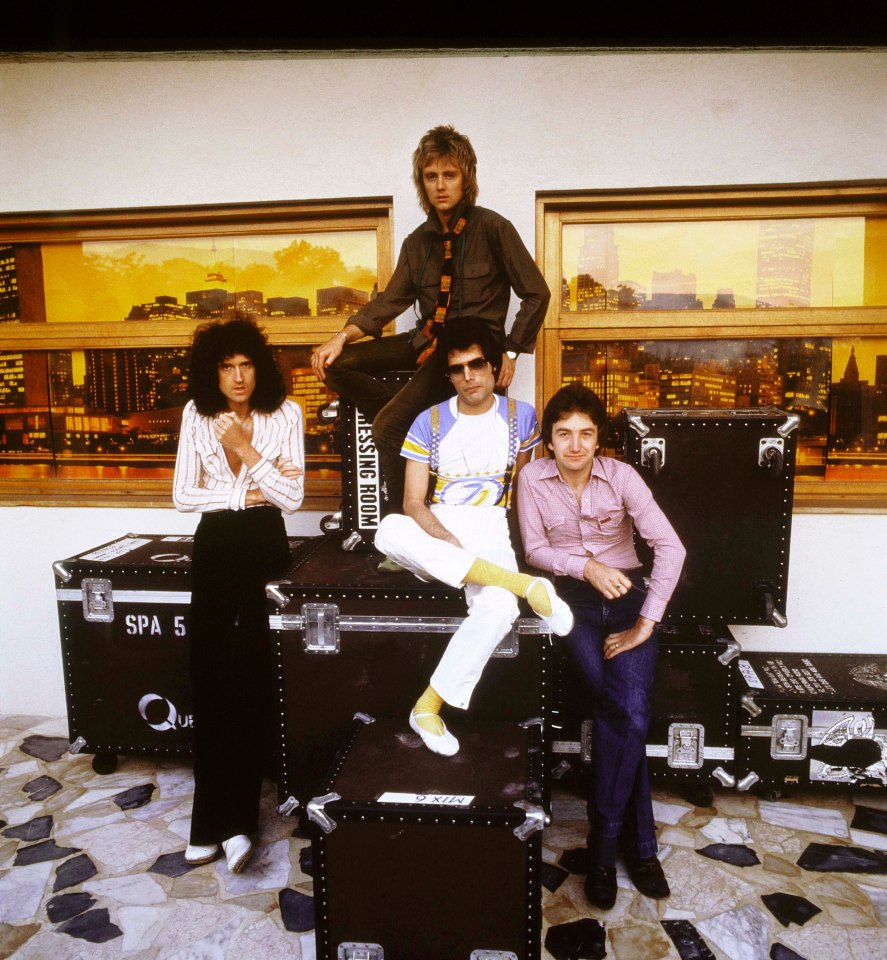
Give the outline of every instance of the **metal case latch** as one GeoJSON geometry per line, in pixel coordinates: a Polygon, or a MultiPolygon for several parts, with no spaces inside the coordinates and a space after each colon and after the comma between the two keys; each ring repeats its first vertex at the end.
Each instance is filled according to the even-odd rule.
{"type": "Polygon", "coordinates": [[[316,823],[325,834],[331,833],[335,828],[337,824],[324,810],[325,804],[342,799],[340,795],[334,792],[317,797],[308,802],[305,809],[310,820],[316,823]]]}
{"type": "Polygon", "coordinates": [[[515,623],[510,631],[499,643],[494,649],[491,656],[495,658],[511,659],[519,657],[519,633],[517,624],[515,623]]]}
{"type": "Polygon", "coordinates": [[[110,580],[94,578],[83,578],[81,585],[84,619],[89,622],[113,622],[114,616],[112,586],[110,580]]]}
{"type": "Polygon", "coordinates": [[[337,960],[384,960],[384,950],[380,945],[369,943],[343,942],[338,945],[337,952],[337,960]]]}
{"type": "Polygon", "coordinates": [[[513,832],[516,837],[523,841],[529,838],[533,833],[543,830],[546,824],[547,819],[544,809],[540,806],[532,804],[526,801],[518,801],[512,805],[524,811],[527,816],[524,821],[514,828],[513,832]]]}
{"type": "Polygon", "coordinates": [[[307,603],[302,606],[302,615],[304,632],[303,647],[306,652],[312,653],[335,654],[340,652],[339,609],[336,604],[307,603]]]}
{"type": "Polygon", "coordinates": [[[772,717],[771,748],[771,758],[779,760],[803,760],[807,757],[808,734],[808,721],[805,715],[795,715],[777,714],[772,717]]]}
{"type": "Polygon", "coordinates": [[[668,757],[667,762],[669,767],[681,769],[699,769],[703,766],[704,754],[704,725],[694,723],[674,723],[669,726],[668,737],[668,757]]]}
{"type": "Polygon", "coordinates": [[[469,960],[518,960],[517,955],[513,951],[503,950],[475,949],[470,955],[469,960]]]}

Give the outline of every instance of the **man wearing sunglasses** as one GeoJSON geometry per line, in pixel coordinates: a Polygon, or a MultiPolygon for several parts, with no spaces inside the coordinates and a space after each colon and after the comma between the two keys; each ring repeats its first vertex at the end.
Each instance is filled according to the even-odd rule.
{"type": "Polygon", "coordinates": [[[427,131],[413,155],[413,182],[427,219],[403,243],[396,267],[385,289],[349,319],[343,329],[313,351],[311,361],[316,376],[353,403],[373,426],[373,434],[387,488],[389,510],[399,510],[403,497],[403,465],[399,455],[405,434],[415,417],[430,404],[447,397],[437,340],[444,324],[454,317],[469,316],[483,320],[505,352],[497,374],[497,385],[504,390],[512,381],[518,354],[531,353],[551,296],[545,281],[513,225],[498,213],[476,205],[478,194],[475,152],[468,138],[447,124],[427,131]],[[382,331],[393,319],[412,307],[417,319],[413,331],[381,339],[382,331]],[[402,387],[377,379],[378,375],[393,370],[416,370],[402,387]],[[505,322],[513,290],[521,302],[510,331],[506,337],[505,322]]]}
{"type": "Polygon", "coordinates": [[[381,521],[375,540],[377,548],[422,579],[436,579],[465,590],[469,614],[451,639],[426,689],[410,713],[409,724],[430,750],[450,757],[460,746],[439,715],[444,703],[465,710],[489,657],[519,614],[517,597],[525,597],[536,614],[548,620],[551,631],[562,636],[571,630],[574,618],[549,581],[519,573],[509,534],[507,514],[515,478],[541,440],[533,406],[494,394],[503,354],[483,320],[465,318],[447,323],[438,348],[445,359],[444,372],[456,395],[420,414],[412,424],[403,445],[402,456],[406,459],[404,515],[390,514],[381,521]]]}

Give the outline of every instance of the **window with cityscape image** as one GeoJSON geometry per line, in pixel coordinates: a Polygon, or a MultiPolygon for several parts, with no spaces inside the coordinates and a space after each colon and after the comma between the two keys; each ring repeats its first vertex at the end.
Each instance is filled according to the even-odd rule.
{"type": "MultiPolygon", "coordinates": [[[[66,490],[92,490],[98,480],[125,497],[140,488],[123,481],[145,481],[157,502],[172,477],[182,411],[188,396],[188,345],[196,325],[241,315],[253,316],[268,333],[290,397],[301,405],[305,418],[307,491],[321,497],[334,493],[340,479],[339,458],[333,447],[330,424],[318,417],[318,409],[334,397],[310,370],[310,351],[376,294],[379,278],[390,272],[389,202],[376,204],[371,214],[348,219],[348,202],[341,202],[343,227],[337,228],[332,217],[313,215],[308,229],[236,226],[230,233],[215,229],[203,236],[177,225],[165,236],[99,237],[3,241],[0,223],[0,485],[8,492],[10,483],[62,483],[66,490]]],[[[239,208],[220,208],[237,219],[239,208]]]]}
{"type": "Polygon", "coordinates": [[[879,480],[887,473],[887,339],[772,338],[743,340],[618,341],[563,341],[560,382],[580,381],[596,391],[604,401],[609,415],[614,418],[623,407],[654,408],[741,408],[773,405],[801,416],[796,475],[831,480],[879,480]]]}
{"type": "Polygon", "coordinates": [[[887,501],[887,180],[833,183],[703,186],[547,191],[537,192],[537,228],[546,280],[559,297],[551,304],[537,354],[537,402],[542,402],[564,383],[579,379],[601,393],[613,417],[624,407],[737,409],[776,406],[801,417],[794,503],[802,509],[883,509],[887,501]]]}

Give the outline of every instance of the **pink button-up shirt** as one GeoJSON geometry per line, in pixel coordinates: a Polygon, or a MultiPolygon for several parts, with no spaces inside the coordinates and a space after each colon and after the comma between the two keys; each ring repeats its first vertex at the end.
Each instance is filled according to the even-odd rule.
{"type": "Polygon", "coordinates": [[[633,467],[612,458],[595,456],[591,475],[578,502],[571,488],[561,477],[554,459],[546,457],[526,465],[518,476],[518,511],[525,555],[531,565],[558,575],[568,575],[583,581],[586,561],[590,558],[623,571],[641,567],[633,542],[633,527],[654,550],[654,559],[647,596],[640,614],[654,621],[661,620],[679,578],[685,555],[685,550],[672,527],[639,474],[633,467]]]}

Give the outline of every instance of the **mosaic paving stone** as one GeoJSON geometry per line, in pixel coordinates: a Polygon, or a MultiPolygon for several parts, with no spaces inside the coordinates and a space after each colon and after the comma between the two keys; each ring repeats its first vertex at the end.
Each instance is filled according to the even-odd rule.
{"type": "Polygon", "coordinates": [[[314,932],[302,934],[299,939],[300,949],[300,956],[301,960],[316,960],[316,944],[314,932]]]}
{"type": "Polygon", "coordinates": [[[671,943],[659,925],[656,917],[657,926],[653,927],[636,925],[630,926],[609,927],[607,933],[613,949],[613,955],[620,960],[632,960],[632,958],[643,958],[643,960],[662,960],[672,954],[672,947],[671,943]]]}
{"type": "Polygon", "coordinates": [[[181,841],[167,832],[164,826],[127,818],[122,821],[79,835],[77,839],[79,844],[89,851],[94,860],[109,874],[118,874],[146,866],[155,861],[158,856],[181,848],[181,841]]]}
{"type": "Polygon", "coordinates": [[[792,922],[800,926],[807,922],[810,918],[821,912],[821,908],[815,905],[805,898],[782,892],[776,892],[771,894],[763,895],[761,899],[767,908],[783,926],[788,926],[792,922]]]}
{"type": "Polygon", "coordinates": [[[679,919],[683,917],[710,916],[722,911],[724,907],[737,904],[756,894],[756,888],[736,874],[713,861],[698,857],[694,852],[677,848],[668,859],[665,868],[672,892],[671,897],[665,902],[666,918],[679,919]],[[686,911],[683,915],[674,911],[686,911]]]}
{"type": "Polygon", "coordinates": [[[228,949],[228,956],[234,958],[269,960],[293,960],[297,956],[294,943],[295,936],[281,927],[279,923],[267,915],[246,923],[235,933],[228,949]]]}
{"type": "Polygon", "coordinates": [[[24,824],[14,827],[10,827],[2,831],[3,836],[24,841],[35,841],[47,838],[51,833],[53,822],[53,816],[44,815],[33,819],[24,824]]]}
{"type": "Polygon", "coordinates": [[[45,862],[12,870],[0,879],[0,922],[11,923],[30,920],[36,915],[52,869],[51,863],[45,862]]]}
{"type": "Polygon", "coordinates": [[[179,877],[189,872],[199,866],[187,863],[184,857],[184,851],[177,851],[159,856],[152,865],[148,868],[149,872],[158,874],[172,878],[179,877]]]}
{"type": "Polygon", "coordinates": [[[877,917],[883,926],[887,926],[887,889],[860,884],[860,888],[869,898],[874,908],[877,917]]]}
{"type": "Polygon", "coordinates": [[[555,865],[543,862],[540,867],[540,876],[542,884],[546,889],[552,892],[558,889],[570,874],[567,870],[561,868],[555,865]]]}
{"type": "Polygon", "coordinates": [[[865,806],[856,805],[854,816],[851,822],[851,827],[862,830],[881,833],[887,835],[887,811],[865,806]]]}
{"type": "Polygon", "coordinates": [[[118,926],[110,921],[109,911],[105,908],[98,908],[87,912],[64,922],[57,927],[57,931],[79,939],[94,943],[102,943],[122,936],[122,931],[118,926]]]}
{"type": "Polygon", "coordinates": [[[808,871],[858,873],[887,873],[887,854],[855,847],[833,845],[817,843],[811,843],[798,860],[798,865],[808,871]]]}
{"type": "Polygon", "coordinates": [[[0,958],[10,958],[32,937],[39,932],[41,928],[40,924],[33,923],[18,925],[0,923],[0,958]]]}
{"type": "Polygon", "coordinates": [[[126,817],[123,811],[117,810],[102,816],[85,816],[66,818],[62,818],[56,823],[55,834],[57,840],[75,836],[122,820],[126,817]]]}
{"type": "Polygon", "coordinates": [[[153,783],[149,783],[133,787],[113,797],[113,802],[123,810],[128,810],[137,808],[145,805],[150,802],[155,787],[153,783]]]}
{"type": "Polygon", "coordinates": [[[56,737],[49,737],[41,735],[32,735],[25,738],[19,748],[23,753],[49,762],[61,759],[68,751],[70,744],[66,738],[56,737]]]}
{"type": "Polygon", "coordinates": [[[78,893],[61,894],[50,899],[46,905],[47,916],[52,923],[58,923],[83,913],[95,904],[96,900],[87,893],[77,892],[78,893]]]}
{"type": "Polygon", "coordinates": [[[15,866],[27,865],[44,861],[65,859],[72,854],[79,853],[79,848],[67,847],[59,847],[54,840],[50,839],[41,842],[19,848],[15,860],[15,866]]]}
{"type": "Polygon", "coordinates": [[[662,927],[674,944],[682,960],[715,960],[714,955],[698,931],[689,920],[662,920],[662,927]]]}
{"type": "Polygon", "coordinates": [[[815,806],[789,803],[784,801],[770,802],[760,800],[759,805],[760,818],[765,822],[805,832],[823,834],[840,839],[849,839],[849,830],[845,819],[840,811],[820,805],[815,806]]]}
{"type": "Polygon", "coordinates": [[[51,777],[44,775],[27,782],[22,789],[29,796],[32,801],[39,801],[44,800],[61,790],[62,786],[58,781],[51,777]]]}
{"type": "Polygon", "coordinates": [[[559,865],[573,874],[583,875],[587,873],[588,854],[587,847],[581,847],[565,850],[557,862],[559,865]]]}
{"type": "Polygon", "coordinates": [[[748,826],[744,820],[737,818],[715,817],[702,827],[700,832],[709,839],[717,843],[736,844],[748,843],[752,841],[748,826]]]}
{"type": "Polygon", "coordinates": [[[747,867],[758,865],[760,861],[752,849],[742,844],[714,843],[696,851],[697,853],[710,859],[721,861],[740,867],[747,867]]]}
{"type": "Polygon", "coordinates": [[[164,889],[154,878],[144,874],[138,874],[131,876],[116,877],[100,880],[87,881],[83,885],[83,889],[98,896],[107,898],[122,904],[135,904],[148,905],[165,902],[167,898],[164,889]]]}
{"type": "Polygon", "coordinates": [[[88,855],[84,853],[60,864],[56,871],[56,878],[53,888],[53,893],[68,887],[80,884],[84,881],[90,879],[97,874],[97,869],[88,855]]]}
{"type": "Polygon", "coordinates": [[[288,888],[280,891],[279,896],[280,913],[285,929],[291,932],[303,932],[314,929],[315,921],[315,911],[313,898],[288,888]]]}
{"type": "Polygon", "coordinates": [[[314,874],[313,861],[313,852],[312,848],[309,844],[301,850],[299,856],[299,863],[301,871],[308,876],[313,878],[314,874]]]}
{"type": "Polygon", "coordinates": [[[773,960],[807,960],[804,957],[782,944],[777,942],[772,945],[769,957],[773,960]]]}
{"type": "Polygon", "coordinates": [[[762,909],[752,905],[746,905],[697,922],[696,926],[707,941],[712,943],[733,960],[763,960],[766,956],[768,940],[768,918],[762,909]]]}
{"type": "Polygon", "coordinates": [[[606,957],[605,940],[605,931],[603,926],[597,919],[585,918],[571,923],[565,923],[550,927],[546,934],[544,944],[545,948],[555,960],[596,960],[606,957]]]}

